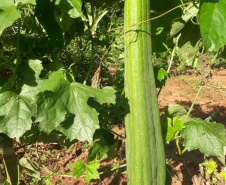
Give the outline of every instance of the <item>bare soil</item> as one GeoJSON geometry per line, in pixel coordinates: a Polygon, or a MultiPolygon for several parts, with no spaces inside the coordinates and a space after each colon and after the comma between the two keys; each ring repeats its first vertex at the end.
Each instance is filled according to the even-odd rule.
{"type": "MultiPolygon", "coordinates": [[[[203,88],[191,113],[194,116],[204,119],[210,116],[215,121],[226,125],[226,70],[219,71],[212,71],[212,78],[209,86],[203,88]]],[[[200,76],[196,75],[192,70],[188,75],[171,76],[167,81],[159,97],[159,105],[161,117],[163,116],[165,110],[169,104],[178,104],[182,105],[186,108],[189,109],[195,97],[200,85],[200,76]]],[[[175,143],[166,146],[166,154],[167,162],[172,168],[174,173],[172,173],[172,185],[189,185],[193,184],[191,180],[195,174],[199,174],[199,164],[204,162],[204,155],[197,151],[185,152],[183,156],[179,156],[177,150],[175,143]]],[[[68,173],[75,162],[78,160],[86,161],[88,153],[88,147],[86,142],[77,142],[69,151],[64,148],[59,160],[59,166],[56,173],[68,173]]],[[[125,167],[115,171],[102,174],[99,180],[92,180],[90,184],[93,185],[127,185],[127,175],[122,173],[126,171],[125,167]]],[[[43,144],[39,143],[39,151],[40,157],[48,169],[54,170],[57,156],[60,150],[60,144],[43,144]]],[[[67,185],[86,185],[84,176],[77,179],[69,177],[57,177],[52,177],[51,180],[54,185],[62,184],[67,185]]],[[[113,159],[101,159],[101,165],[109,165],[120,163],[121,165],[126,163],[125,152],[125,142],[124,140],[117,157],[113,159]]],[[[32,147],[18,150],[17,153],[18,158],[26,156],[35,164],[39,164],[35,151],[35,146],[32,147]]],[[[31,181],[30,177],[26,176],[26,171],[23,171],[24,175],[21,179],[21,184],[36,184],[31,181]]],[[[125,135],[124,126],[115,126],[114,131],[121,135],[125,135]]],[[[41,166],[41,171],[42,175],[48,174],[41,166]]],[[[0,154],[0,163],[2,163],[2,157],[0,154]]],[[[100,167],[100,171],[107,170],[100,167]]]]}

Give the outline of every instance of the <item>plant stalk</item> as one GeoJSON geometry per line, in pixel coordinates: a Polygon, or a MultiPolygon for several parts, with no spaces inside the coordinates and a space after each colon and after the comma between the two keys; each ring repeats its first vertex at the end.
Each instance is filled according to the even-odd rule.
{"type": "Polygon", "coordinates": [[[1,144],[1,148],[3,153],[4,165],[6,170],[7,178],[8,182],[12,185],[17,185],[17,184],[19,180],[18,170],[17,165],[18,165],[16,156],[14,150],[13,144],[13,140],[5,134],[2,133],[1,135],[3,139],[1,144]]]}
{"type": "Polygon", "coordinates": [[[186,116],[187,118],[189,116],[194,105],[197,100],[198,97],[204,85],[202,83],[201,86],[200,86],[195,98],[190,108],[189,109],[189,110],[186,116]]]}

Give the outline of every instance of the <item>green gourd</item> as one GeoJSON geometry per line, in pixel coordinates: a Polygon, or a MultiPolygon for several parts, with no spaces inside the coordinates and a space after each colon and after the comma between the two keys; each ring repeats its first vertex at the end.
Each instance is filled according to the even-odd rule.
{"type": "Polygon", "coordinates": [[[125,0],[125,25],[133,25],[135,27],[125,27],[125,88],[126,96],[129,101],[129,114],[125,117],[126,133],[126,154],[128,178],[128,185],[165,185],[165,158],[164,147],[161,132],[160,117],[153,69],[152,62],[151,37],[151,21],[136,25],[134,24],[150,18],[150,0],[125,0]]]}

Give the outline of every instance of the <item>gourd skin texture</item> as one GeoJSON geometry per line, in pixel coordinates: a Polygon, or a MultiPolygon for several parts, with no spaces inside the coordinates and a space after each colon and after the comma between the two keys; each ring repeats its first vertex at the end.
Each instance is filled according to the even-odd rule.
{"type": "MultiPolygon", "coordinates": [[[[155,83],[152,63],[151,58],[151,34],[150,36],[151,25],[150,21],[145,23],[134,26],[134,28],[128,27],[125,28],[125,53],[126,62],[125,63],[125,88],[126,96],[129,101],[129,114],[125,117],[126,131],[126,154],[128,178],[128,185],[165,185],[165,160],[164,147],[161,132],[160,118],[155,83]],[[129,37],[128,34],[132,34],[129,37]]],[[[125,25],[132,25],[136,23],[150,18],[150,0],[125,0],[125,25]]]]}

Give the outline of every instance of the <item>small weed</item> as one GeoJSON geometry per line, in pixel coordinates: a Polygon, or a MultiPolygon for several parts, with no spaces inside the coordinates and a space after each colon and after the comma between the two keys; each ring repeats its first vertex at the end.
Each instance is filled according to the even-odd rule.
{"type": "Polygon", "coordinates": [[[82,149],[86,149],[89,148],[90,145],[87,143],[83,144],[81,147],[82,149]]]}
{"type": "Polygon", "coordinates": [[[10,183],[8,183],[6,173],[4,167],[4,165],[2,164],[0,164],[0,184],[5,185],[10,185],[10,183]]]}

